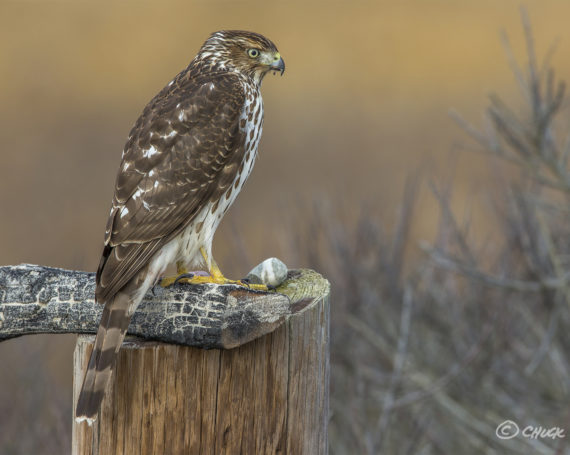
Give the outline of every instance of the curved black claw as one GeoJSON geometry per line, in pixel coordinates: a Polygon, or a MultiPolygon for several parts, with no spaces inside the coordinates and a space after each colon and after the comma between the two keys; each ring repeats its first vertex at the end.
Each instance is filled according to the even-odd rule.
{"type": "Polygon", "coordinates": [[[182,279],[186,278],[191,279],[195,277],[196,275],[195,273],[189,272],[190,273],[185,273],[178,276],[175,280],[173,284],[174,285],[175,285],[182,279]]]}
{"type": "Polygon", "coordinates": [[[250,284],[251,285],[261,285],[266,287],[268,291],[269,290],[273,290],[277,287],[262,283],[251,283],[251,279],[247,278],[244,278],[239,280],[239,282],[243,285],[249,288],[251,288],[250,284]]]}

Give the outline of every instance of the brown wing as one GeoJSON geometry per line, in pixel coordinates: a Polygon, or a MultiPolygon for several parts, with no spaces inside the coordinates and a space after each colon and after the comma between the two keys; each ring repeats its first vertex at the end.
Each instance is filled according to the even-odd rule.
{"type": "Polygon", "coordinates": [[[102,303],[117,292],[149,261],[153,254],[184,229],[207,202],[222,196],[232,183],[243,157],[245,137],[239,126],[240,115],[245,101],[245,94],[237,76],[227,73],[207,77],[193,76],[185,70],[149,103],[131,131],[116,181],[113,205],[107,225],[105,247],[98,271],[96,297],[102,303]]]}

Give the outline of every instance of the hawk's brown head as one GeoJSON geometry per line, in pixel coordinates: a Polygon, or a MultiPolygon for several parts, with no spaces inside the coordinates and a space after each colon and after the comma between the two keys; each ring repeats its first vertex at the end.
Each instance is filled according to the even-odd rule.
{"type": "Polygon", "coordinates": [[[259,84],[268,71],[279,71],[282,75],[286,67],[274,43],[260,34],[246,31],[229,30],[222,30],[212,34],[204,44],[196,58],[214,69],[237,71],[250,77],[259,84]]]}

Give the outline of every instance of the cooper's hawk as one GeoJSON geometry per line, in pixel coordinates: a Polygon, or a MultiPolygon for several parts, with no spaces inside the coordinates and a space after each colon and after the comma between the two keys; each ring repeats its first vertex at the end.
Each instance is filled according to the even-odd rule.
{"type": "MultiPolygon", "coordinates": [[[[212,239],[220,220],[233,202],[251,171],[255,160],[263,122],[263,107],[260,89],[262,79],[271,69],[283,73],[285,65],[275,45],[260,34],[241,31],[219,31],[210,36],[191,63],[148,103],[129,134],[116,181],[113,202],[106,229],[104,249],[96,277],[96,300],[105,305],[88,368],[77,403],[76,418],[90,422],[95,418],[116,362],[116,357],[133,313],[149,288],[155,284],[169,264],[176,262],[179,273],[205,265],[211,275],[191,278],[190,283],[214,282],[222,284],[232,282],[223,276],[211,255],[212,239]]],[[[169,284],[175,280],[165,279],[162,284],[169,284]]]]}

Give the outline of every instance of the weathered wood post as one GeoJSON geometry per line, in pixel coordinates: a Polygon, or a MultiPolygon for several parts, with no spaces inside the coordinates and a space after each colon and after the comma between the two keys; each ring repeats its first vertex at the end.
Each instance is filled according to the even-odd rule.
{"type": "MultiPolygon", "coordinates": [[[[127,337],[120,351],[116,373],[105,397],[97,420],[93,426],[73,421],[73,455],[100,454],[327,454],[329,359],[329,283],[318,274],[309,270],[289,271],[288,279],[273,293],[260,293],[233,286],[179,286],[173,290],[156,289],[155,294],[149,293],[135,314],[128,331],[138,337],[127,337]],[[173,343],[144,340],[140,336],[173,343]]],[[[25,266],[0,267],[0,340],[29,333],[95,333],[101,312],[101,307],[93,302],[94,274],[35,266],[25,266]]],[[[93,335],[79,335],[74,356],[74,407],[92,347],[93,335]]]]}
{"type": "MultiPolygon", "coordinates": [[[[74,423],[73,455],[104,454],[321,454],[327,453],[329,315],[328,288],[321,283],[300,280],[296,284],[298,312],[290,317],[276,330],[248,343],[229,350],[215,349],[207,350],[184,346],[137,340],[125,342],[120,352],[115,378],[103,402],[99,417],[92,428],[85,423],[74,423]]],[[[92,347],[93,336],[80,336],[76,346],[74,362],[74,403],[77,398],[92,347]]]]}

